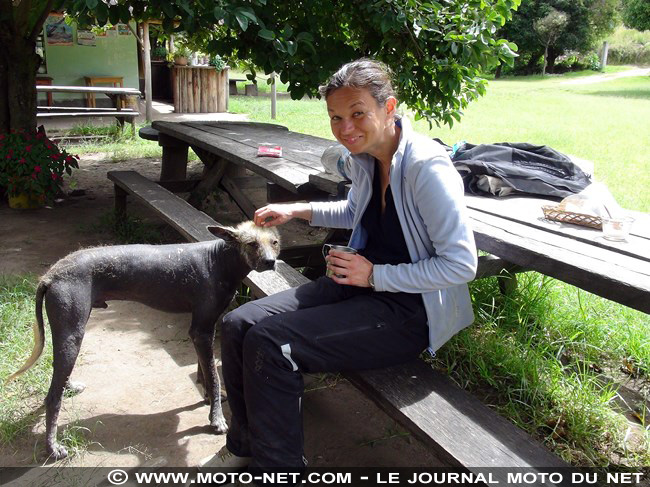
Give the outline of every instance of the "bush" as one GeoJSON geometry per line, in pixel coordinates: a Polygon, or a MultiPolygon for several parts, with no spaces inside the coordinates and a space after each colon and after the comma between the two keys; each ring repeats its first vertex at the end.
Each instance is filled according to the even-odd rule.
{"type": "Polygon", "coordinates": [[[78,168],[77,156],[70,155],[48,139],[42,127],[39,131],[31,132],[13,131],[8,134],[0,134],[0,186],[5,187],[9,196],[16,196],[22,193],[26,194],[37,200],[44,202],[51,202],[60,191],[64,173],[71,174],[73,168],[78,168]]]}
{"type": "Polygon", "coordinates": [[[588,70],[588,69],[596,71],[600,70],[600,60],[598,54],[595,52],[591,52],[586,54],[582,54],[575,52],[571,52],[557,58],[554,68],[554,73],[559,74],[570,71],[577,71],[588,70]]]}
{"type": "Polygon", "coordinates": [[[608,40],[609,45],[608,56],[608,64],[619,64],[650,65],[650,32],[641,32],[620,26],[616,30],[608,40]]]}

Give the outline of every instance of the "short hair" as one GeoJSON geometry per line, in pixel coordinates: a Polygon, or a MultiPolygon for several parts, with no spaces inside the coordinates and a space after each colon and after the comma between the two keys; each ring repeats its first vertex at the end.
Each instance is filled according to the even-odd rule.
{"type": "Polygon", "coordinates": [[[372,96],[381,106],[385,105],[388,98],[392,96],[395,97],[395,91],[393,87],[391,70],[384,63],[374,60],[366,58],[362,58],[343,65],[336,73],[334,73],[325,84],[319,87],[319,92],[321,96],[327,99],[330,94],[339,89],[345,87],[351,87],[361,89],[367,89],[372,96]]]}

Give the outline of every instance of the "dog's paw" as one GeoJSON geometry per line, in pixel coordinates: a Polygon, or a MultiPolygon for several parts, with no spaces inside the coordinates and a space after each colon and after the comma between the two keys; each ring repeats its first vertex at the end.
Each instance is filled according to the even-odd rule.
{"type": "Polygon", "coordinates": [[[69,381],[66,384],[65,389],[66,393],[70,395],[75,395],[79,394],[85,390],[86,386],[84,383],[80,382],[75,382],[67,380],[69,381]]]}
{"type": "Polygon", "coordinates": [[[215,428],[215,432],[218,434],[223,434],[227,433],[228,429],[228,425],[224,417],[223,417],[215,419],[211,422],[211,426],[215,428]]]}
{"type": "Polygon", "coordinates": [[[47,447],[48,459],[49,460],[57,461],[66,458],[68,455],[66,448],[62,445],[58,443],[54,443],[53,445],[47,447]]]}

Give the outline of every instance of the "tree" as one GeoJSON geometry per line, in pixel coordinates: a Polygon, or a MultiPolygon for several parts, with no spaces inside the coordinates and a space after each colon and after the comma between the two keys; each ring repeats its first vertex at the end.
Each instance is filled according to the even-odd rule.
{"type": "Polygon", "coordinates": [[[646,0],[622,0],[622,12],[623,22],[627,27],[642,31],[646,30],[650,30],[650,1],[646,0]]]}
{"type": "Polygon", "coordinates": [[[533,28],[538,37],[539,41],[544,47],[544,62],[542,71],[542,75],[546,75],[547,60],[548,58],[549,46],[553,45],[561,35],[565,28],[568,22],[568,17],[566,13],[551,8],[548,14],[533,23],[533,28]]]}
{"type": "Polygon", "coordinates": [[[521,0],[423,0],[371,0],[324,2],[320,0],[302,0],[298,3],[281,0],[161,0],[154,2],[137,0],[0,0],[0,40],[10,48],[0,51],[0,79],[9,79],[6,85],[0,85],[0,132],[13,128],[34,128],[36,97],[34,85],[37,59],[34,53],[34,40],[51,8],[65,9],[81,26],[162,18],[165,31],[186,32],[188,36],[208,34],[206,52],[249,59],[267,73],[280,72],[281,81],[288,82],[292,98],[316,94],[318,85],[343,63],[362,56],[372,56],[386,62],[397,74],[396,82],[402,99],[418,116],[449,124],[459,119],[468,103],[485,92],[486,83],[480,73],[502,62],[513,63],[515,45],[495,37],[495,33],[511,16],[521,0]],[[18,59],[30,61],[16,70],[18,59]],[[16,107],[25,115],[17,117],[16,107]]]}
{"type": "Polygon", "coordinates": [[[519,56],[517,60],[516,70],[527,74],[535,71],[538,62],[544,53],[545,49],[540,43],[534,29],[535,22],[547,16],[552,9],[565,13],[568,18],[566,27],[553,45],[549,46],[547,57],[548,70],[552,73],[555,59],[567,51],[574,51],[585,52],[592,48],[602,38],[613,31],[616,24],[618,0],[526,0],[513,15],[513,19],[500,30],[499,35],[517,44],[519,56]]]}

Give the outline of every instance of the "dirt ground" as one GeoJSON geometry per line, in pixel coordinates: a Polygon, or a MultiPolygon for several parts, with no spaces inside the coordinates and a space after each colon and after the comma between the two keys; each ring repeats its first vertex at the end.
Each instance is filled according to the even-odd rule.
{"type": "MultiPolygon", "coordinates": [[[[93,310],[72,380],[85,383],[87,387],[81,394],[64,400],[59,426],[59,433],[72,422],[85,429],[90,444],[86,451],[60,462],[72,466],[194,466],[201,459],[216,452],[225,443],[225,436],[214,435],[207,424],[208,410],[195,383],[196,357],[187,335],[190,316],[167,314],[130,302],[109,302],[109,308],[93,310]]],[[[75,177],[84,195],[67,199],[50,208],[16,211],[0,203],[0,274],[44,273],[50,265],[70,252],[83,247],[112,243],[88,228],[113,207],[113,188],[106,176],[106,171],[134,169],[153,179],[160,173],[160,161],[148,159],[112,163],[98,155],[83,157],[75,177]]],[[[304,400],[306,455],[310,466],[440,466],[440,461],[346,381],[307,377],[308,388],[304,400]]],[[[0,452],[0,466],[42,465],[46,460],[44,452],[44,412],[41,407],[39,422],[30,433],[0,452]]],[[[135,204],[130,204],[129,212],[144,212],[135,204]]]]}

